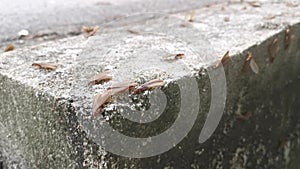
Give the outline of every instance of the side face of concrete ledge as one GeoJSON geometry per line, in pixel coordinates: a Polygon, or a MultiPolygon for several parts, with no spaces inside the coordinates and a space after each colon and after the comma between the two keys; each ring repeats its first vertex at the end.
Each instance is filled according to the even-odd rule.
{"type": "MultiPolygon", "coordinates": [[[[0,160],[9,168],[15,165],[19,168],[210,168],[290,168],[295,169],[299,168],[300,148],[300,119],[299,115],[300,91],[300,52],[299,48],[300,28],[300,18],[299,7],[289,8],[283,3],[264,3],[257,9],[247,3],[230,4],[222,11],[222,4],[196,10],[195,24],[173,19],[182,17],[186,14],[177,14],[104,30],[93,38],[76,37],[39,45],[2,54],[0,64],[0,160]],[[142,83],[153,78],[161,78],[168,82],[161,90],[165,95],[167,102],[162,115],[154,109],[148,112],[140,110],[143,121],[156,113],[158,118],[146,124],[128,120],[133,108],[142,109],[151,106],[151,99],[163,101],[158,90],[135,96],[131,96],[114,100],[96,120],[90,120],[92,99],[95,94],[103,92],[110,83],[89,87],[85,86],[94,73],[106,71],[113,75],[114,83],[129,79],[142,83]],[[222,78],[222,74],[214,73],[214,82],[208,73],[223,68],[226,76],[226,100],[225,107],[221,121],[211,137],[203,143],[199,143],[199,136],[205,124],[211,105],[213,89],[222,78]],[[172,148],[157,155],[144,158],[134,158],[124,157],[104,148],[108,145],[129,156],[140,157],[150,152],[139,152],[145,147],[152,144],[161,133],[169,135],[167,143],[174,143],[172,148]],[[195,117],[182,123],[182,131],[192,125],[186,136],[177,144],[176,135],[171,133],[177,130],[169,130],[179,117],[195,117]],[[30,66],[34,62],[45,62],[58,64],[58,68],[54,71],[39,70],[30,66]],[[261,17],[270,6],[283,13],[272,21],[262,21],[261,17]],[[229,49],[231,60],[222,67],[216,68],[216,61],[229,49]],[[183,53],[187,56],[180,60],[168,62],[163,57],[169,53],[183,53]],[[143,145],[125,144],[132,138],[145,138],[143,145]],[[259,69],[247,65],[250,52],[259,69]],[[128,136],[115,140],[110,138],[115,131],[128,136]],[[233,16],[231,22],[223,22],[223,15],[233,16]],[[197,89],[181,90],[192,86],[194,81],[197,89]],[[108,123],[112,130],[102,130],[108,123]],[[203,49],[195,55],[192,49],[203,49]],[[181,94],[187,94],[186,100],[182,100],[181,94]],[[161,66],[172,73],[156,68],[161,66]],[[154,30],[165,34],[153,34],[154,30]],[[188,36],[186,44],[181,41],[188,36]],[[234,16],[243,16],[240,20],[234,16]],[[196,33],[194,27],[201,30],[196,33]],[[129,28],[137,32],[130,33],[129,28]],[[292,35],[291,42],[287,35],[292,35]],[[170,32],[175,36],[167,36],[170,32]],[[190,115],[196,111],[196,116],[190,115]],[[181,109],[186,110],[182,115],[181,109]]],[[[157,145],[158,149],[163,149],[166,145],[157,145]]],[[[207,134],[211,128],[207,128],[207,134]]]]}
{"type": "Polygon", "coordinates": [[[73,147],[67,137],[66,133],[68,133],[66,114],[68,111],[54,99],[29,87],[25,87],[9,78],[1,76],[1,89],[0,91],[1,101],[0,105],[1,109],[1,129],[0,150],[3,154],[4,158],[4,164],[10,167],[25,168],[72,168],[78,164],[72,157],[73,147]]]}

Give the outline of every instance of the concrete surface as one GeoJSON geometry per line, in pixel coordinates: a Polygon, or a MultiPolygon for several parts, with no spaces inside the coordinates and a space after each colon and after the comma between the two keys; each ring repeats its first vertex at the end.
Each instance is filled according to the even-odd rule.
{"type": "MultiPolygon", "coordinates": [[[[122,22],[114,22],[111,27],[102,30],[94,37],[87,39],[82,36],[76,36],[23,48],[0,54],[0,98],[0,126],[0,157],[5,168],[295,168],[299,168],[299,132],[300,74],[299,63],[300,13],[299,6],[293,7],[281,1],[260,1],[261,7],[254,7],[245,2],[222,3],[197,9],[194,22],[190,23],[184,21],[187,12],[170,14],[166,16],[157,15],[151,19],[134,21],[138,16],[124,20],[127,25],[122,22]],[[86,84],[92,75],[103,71],[109,71],[117,82],[128,79],[142,81],[156,77],[168,80],[176,79],[163,89],[170,101],[164,113],[159,119],[147,125],[138,126],[120,116],[119,107],[126,109],[126,105],[113,101],[113,105],[118,109],[107,109],[105,117],[115,129],[139,137],[158,134],[170,127],[178,114],[171,114],[178,111],[178,90],[177,83],[186,81],[185,75],[196,78],[201,97],[199,113],[195,124],[187,136],[180,143],[170,150],[160,155],[146,158],[126,158],[107,152],[91,139],[80,123],[85,120],[95,126],[106,119],[98,121],[89,121],[91,110],[91,102],[94,95],[104,90],[108,84],[87,88],[86,84]],[[228,49],[232,57],[231,61],[225,68],[227,88],[227,98],[225,111],[217,130],[207,142],[199,145],[198,138],[210,106],[210,81],[206,71],[212,69],[216,62],[228,49]],[[258,75],[249,71],[242,73],[247,51],[251,51],[260,70],[258,75]],[[31,67],[32,62],[50,62],[59,65],[57,71],[49,72],[31,67]],[[274,38],[278,38],[279,50],[273,63],[269,61],[269,53],[268,49],[274,38]],[[178,62],[168,63],[160,58],[170,53],[180,53],[185,53],[186,57],[178,62]],[[289,27],[294,37],[286,50],[285,30],[289,27]],[[252,111],[253,115],[245,121],[236,118],[238,114],[252,111]],[[128,29],[138,31],[139,35],[129,33],[128,29]],[[194,54],[191,49],[199,49],[200,53],[194,54]],[[153,69],[148,65],[155,65],[158,69],[153,69]],[[223,17],[228,17],[230,21],[225,21],[223,17]]],[[[191,110],[196,108],[190,105],[191,110]]]]}
{"type": "Polygon", "coordinates": [[[169,13],[192,9],[216,2],[217,0],[210,1],[204,0],[200,1],[194,0],[187,1],[181,0],[172,0],[174,1],[166,0],[117,0],[93,0],[89,1],[79,0],[66,0],[62,1],[56,0],[47,1],[25,0],[2,0],[0,4],[0,21],[1,24],[0,33],[1,31],[0,40],[3,44],[0,44],[1,49],[6,43],[14,42],[21,46],[25,43],[33,44],[28,41],[18,41],[18,32],[24,29],[28,30],[32,37],[38,37],[32,40],[39,42],[44,39],[40,38],[41,37],[52,40],[80,34],[82,26],[85,25],[90,26],[103,24],[105,22],[137,13],[152,12],[162,12],[169,13]]]}

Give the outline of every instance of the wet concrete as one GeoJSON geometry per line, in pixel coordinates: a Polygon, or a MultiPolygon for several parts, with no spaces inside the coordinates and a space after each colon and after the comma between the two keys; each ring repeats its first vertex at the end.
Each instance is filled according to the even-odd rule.
{"type": "MultiPolygon", "coordinates": [[[[10,168],[15,165],[19,168],[295,168],[299,168],[299,119],[298,115],[300,98],[299,81],[300,74],[299,63],[300,14],[298,7],[290,7],[284,2],[262,2],[261,7],[254,7],[246,3],[219,4],[206,8],[197,9],[194,23],[184,22],[186,12],[130,22],[134,19],[143,17],[143,15],[128,19],[123,22],[113,22],[114,28],[103,29],[94,37],[87,39],[82,36],[78,36],[41,44],[1,54],[0,71],[1,82],[0,123],[1,127],[0,150],[4,165],[10,168]],[[87,89],[86,84],[95,72],[109,71],[113,76],[114,83],[128,79],[132,79],[140,83],[157,77],[171,82],[161,89],[166,95],[168,101],[165,110],[158,119],[146,124],[137,124],[121,116],[131,113],[131,105],[120,100],[114,101],[96,121],[90,121],[92,97],[103,90],[110,84],[98,85],[87,89]],[[180,83],[189,82],[189,78],[195,79],[198,86],[196,90],[185,91],[190,95],[199,93],[200,100],[185,100],[192,106],[187,106],[186,117],[190,111],[199,111],[187,136],[171,149],[159,155],[146,158],[131,158],[118,156],[105,150],[101,145],[115,144],[115,147],[126,149],[125,145],[118,144],[118,140],[109,140],[113,143],[104,142],[108,139],[103,137],[101,143],[96,142],[91,129],[100,129],[107,120],[115,130],[132,137],[144,137],[156,135],[163,132],[172,133],[168,130],[180,115],[181,99],[180,83]],[[206,142],[200,144],[198,140],[210,107],[212,87],[216,85],[209,77],[208,72],[214,69],[216,61],[229,49],[232,60],[224,66],[227,86],[227,98],[224,113],[216,131],[206,142]],[[31,67],[32,62],[50,62],[58,65],[58,69],[54,71],[41,70],[31,67]],[[250,51],[259,68],[259,73],[255,74],[250,68],[244,69],[246,54],[250,51]],[[169,53],[185,53],[186,58],[170,63],[161,58],[169,53]],[[273,53],[268,50],[276,37],[278,42],[278,52],[273,53]],[[288,24],[293,37],[291,41],[285,41],[288,24]],[[129,33],[128,29],[136,30],[138,34],[129,33]],[[265,19],[264,16],[276,16],[272,19],[265,19]],[[230,21],[224,21],[224,17],[229,17],[230,21]],[[86,123],[91,131],[86,130],[86,123]]],[[[139,100],[143,100],[147,103],[147,95],[133,98],[133,105],[141,108],[139,100]]],[[[139,156],[139,147],[133,147],[131,156],[139,156]]],[[[112,133],[104,130],[103,135],[108,137],[112,133]]],[[[147,114],[141,112],[146,119],[147,114]]],[[[220,74],[215,76],[221,78],[220,74]]]]}

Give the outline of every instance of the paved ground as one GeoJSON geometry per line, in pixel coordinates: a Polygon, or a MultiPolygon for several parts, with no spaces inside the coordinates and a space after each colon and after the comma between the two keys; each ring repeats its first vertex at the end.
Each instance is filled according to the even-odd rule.
{"type": "Polygon", "coordinates": [[[33,0],[2,0],[0,4],[0,18],[1,24],[0,33],[0,41],[10,41],[17,38],[17,34],[20,30],[25,29],[29,30],[31,34],[44,34],[48,35],[51,34],[57,37],[72,35],[80,33],[80,28],[84,25],[92,25],[101,24],[108,21],[136,13],[151,12],[165,12],[167,13],[188,10],[213,3],[215,1],[201,0],[203,1],[193,0],[186,1],[184,0],[114,0],[110,1],[106,0],[92,0],[88,1],[80,0],[63,0],[65,1],[57,0],[41,1],[33,0]]]}

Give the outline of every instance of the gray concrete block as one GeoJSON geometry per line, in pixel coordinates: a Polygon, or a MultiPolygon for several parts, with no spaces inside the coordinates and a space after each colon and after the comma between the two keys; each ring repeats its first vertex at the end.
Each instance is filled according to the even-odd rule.
{"type": "Polygon", "coordinates": [[[300,76],[299,62],[300,15],[298,6],[292,7],[284,2],[272,2],[260,1],[260,7],[253,7],[246,2],[226,3],[198,9],[192,23],[184,21],[188,12],[173,14],[150,13],[131,16],[121,20],[107,23],[97,35],[88,39],[78,36],[15,50],[0,55],[0,108],[0,159],[5,167],[30,168],[299,168],[299,119],[298,115],[300,98],[299,84],[300,76]],[[162,89],[136,96],[126,94],[113,100],[96,120],[91,120],[91,106],[94,95],[105,90],[110,84],[97,85],[89,88],[86,84],[95,73],[106,71],[113,75],[113,83],[131,79],[140,83],[155,78],[163,79],[168,83],[162,89]],[[35,62],[45,62],[59,65],[55,71],[41,70],[30,66],[35,62]],[[252,56],[259,68],[258,74],[245,64],[247,52],[251,52],[252,56]],[[226,51],[230,51],[231,61],[220,68],[215,66],[226,51]],[[185,58],[173,61],[166,60],[165,56],[175,53],[185,53],[185,58]],[[135,109],[145,109],[150,111],[135,111],[135,109]],[[215,111],[224,107],[224,112],[215,111]],[[277,39],[277,46],[271,45],[277,39]],[[165,104],[163,112],[159,109],[165,104]],[[118,132],[128,136],[119,135],[118,132]]]}

